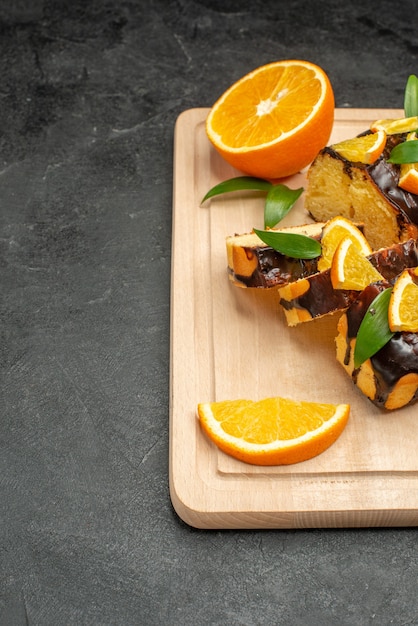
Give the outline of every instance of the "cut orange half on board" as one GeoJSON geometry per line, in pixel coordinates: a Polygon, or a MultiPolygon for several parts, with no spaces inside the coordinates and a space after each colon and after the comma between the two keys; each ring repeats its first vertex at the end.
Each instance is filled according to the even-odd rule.
{"type": "Polygon", "coordinates": [[[388,321],[391,332],[401,331],[418,332],[418,268],[404,270],[397,279],[392,290],[388,310],[388,321]]]}
{"type": "Polygon", "coordinates": [[[384,130],[379,130],[376,132],[342,141],[332,146],[333,150],[345,159],[354,162],[358,162],[366,164],[373,164],[381,155],[386,145],[387,136],[384,130]]]}
{"type": "Polygon", "coordinates": [[[241,461],[256,465],[285,465],[304,461],[320,454],[335,442],[346,426],[350,411],[350,406],[346,404],[326,404],[314,402],[299,401],[274,396],[259,401],[237,400],[198,404],[198,414],[202,428],[213,442],[225,453],[241,461]]]}
{"type": "Polygon", "coordinates": [[[372,248],[359,228],[348,219],[342,216],[337,216],[326,223],[322,232],[321,243],[322,252],[318,262],[318,270],[323,271],[331,267],[333,257],[336,249],[343,238],[349,238],[358,248],[364,256],[372,254],[372,248]]]}
{"type": "Polygon", "coordinates": [[[342,239],[334,254],[330,271],[332,284],[334,289],[361,290],[373,282],[383,280],[383,277],[362,252],[358,248],[349,237],[342,239]]]}
{"type": "Polygon", "coordinates": [[[325,72],[315,64],[299,60],[284,60],[265,65],[251,72],[232,85],[217,101],[210,110],[206,123],[206,130],[209,139],[217,150],[232,166],[249,175],[269,179],[277,179],[293,175],[309,164],[327,143],[332,129],[334,117],[334,96],[330,82],[325,72]]]}

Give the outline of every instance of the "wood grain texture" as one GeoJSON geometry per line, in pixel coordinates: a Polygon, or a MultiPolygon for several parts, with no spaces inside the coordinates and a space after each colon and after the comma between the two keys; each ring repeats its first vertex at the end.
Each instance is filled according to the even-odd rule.
{"type": "MultiPolygon", "coordinates": [[[[170,445],[170,492],[173,505],[179,516],[189,525],[200,528],[285,528],[407,526],[418,525],[418,436],[417,407],[411,407],[385,414],[356,389],[336,361],[335,353],[336,317],[329,317],[288,329],[279,307],[275,291],[240,289],[227,280],[225,236],[263,226],[264,196],[250,192],[223,195],[201,205],[204,194],[216,183],[239,174],[218,156],[207,140],[204,125],[208,109],[192,109],[180,114],[175,127],[171,307],[170,445]],[[196,416],[197,402],[246,397],[256,399],[271,395],[326,402],[350,402],[351,414],[346,431],[332,447],[316,458],[293,466],[261,468],[240,463],[217,450],[201,431],[196,416]]],[[[364,131],[373,119],[401,116],[400,110],[337,109],[332,143],[364,131]]],[[[299,224],[311,221],[304,208],[302,196],[283,224],[299,224]]],[[[291,187],[306,186],[304,172],[284,181],[291,187]]]]}

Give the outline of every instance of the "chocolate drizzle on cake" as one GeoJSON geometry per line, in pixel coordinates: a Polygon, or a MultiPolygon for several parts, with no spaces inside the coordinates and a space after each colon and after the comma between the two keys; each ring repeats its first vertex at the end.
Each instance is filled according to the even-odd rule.
{"type": "Polygon", "coordinates": [[[230,275],[237,281],[249,288],[268,288],[285,284],[292,280],[292,281],[309,276],[316,272],[318,259],[298,259],[289,257],[278,252],[270,247],[259,246],[249,248],[243,247],[247,258],[251,258],[256,257],[257,261],[255,269],[251,275],[247,276],[234,273],[232,269],[228,268],[230,275]]]}
{"type": "MultiPolygon", "coordinates": [[[[375,405],[382,407],[386,407],[387,400],[397,384],[403,377],[413,374],[418,375],[418,334],[409,332],[396,332],[386,345],[370,358],[370,362],[374,377],[375,393],[374,398],[370,398],[375,405]]],[[[378,293],[389,287],[391,283],[382,282],[372,284],[364,289],[346,312],[347,328],[346,344],[347,348],[344,364],[348,365],[353,347],[352,339],[356,338],[362,320],[368,308],[378,293]]],[[[358,382],[362,366],[353,370],[351,375],[354,383],[358,382]]],[[[408,405],[418,400],[418,389],[409,400],[408,405]]]]}
{"type": "Polygon", "coordinates": [[[387,200],[397,208],[415,224],[418,224],[418,196],[403,190],[398,186],[399,176],[399,166],[387,162],[384,158],[380,158],[374,164],[367,166],[366,171],[374,183],[387,200]]]}

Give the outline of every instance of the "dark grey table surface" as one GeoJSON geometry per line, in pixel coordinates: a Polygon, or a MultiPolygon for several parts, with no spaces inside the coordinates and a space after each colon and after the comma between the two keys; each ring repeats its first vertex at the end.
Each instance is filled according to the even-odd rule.
{"type": "Polygon", "coordinates": [[[418,624],[418,541],[416,528],[273,531],[200,531],[186,526],[171,508],[168,484],[168,441],[170,276],[173,129],[177,116],[185,109],[210,105],[232,82],[259,65],[282,58],[306,58],[322,66],[331,78],[338,107],[402,107],[406,76],[418,72],[416,0],[361,2],[353,0],[316,1],[146,0],[0,0],[0,87],[1,351],[0,482],[2,507],[0,557],[0,626],[115,625],[319,625],[418,624]]]}

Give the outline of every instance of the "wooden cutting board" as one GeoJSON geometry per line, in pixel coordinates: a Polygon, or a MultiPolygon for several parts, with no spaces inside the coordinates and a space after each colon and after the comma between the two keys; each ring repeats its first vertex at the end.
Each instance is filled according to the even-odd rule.
{"type": "MultiPolygon", "coordinates": [[[[263,227],[263,212],[265,196],[251,192],[226,194],[201,205],[201,200],[207,191],[218,182],[240,174],[219,157],[207,140],[204,124],[208,109],[192,109],[180,114],[175,127],[171,308],[170,437],[170,492],[173,505],[179,516],[189,525],[200,528],[287,528],[405,526],[418,525],[418,431],[417,406],[388,413],[377,408],[355,388],[335,359],[336,316],[288,328],[278,305],[275,291],[240,289],[227,280],[225,239],[229,234],[250,232],[253,227],[263,227]],[[323,454],[306,462],[284,467],[257,467],[244,464],[220,452],[202,433],[196,415],[197,402],[247,397],[255,399],[273,395],[333,403],[348,402],[352,405],[349,423],[339,440],[323,454]]],[[[402,116],[400,110],[337,109],[331,143],[362,133],[374,119],[402,116]]],[[[301,224],[309,221],[302,196],[283,224],[301,224]]],[[[294,188],[306,185],[305,172],[283,181],[294,188]]]]}

